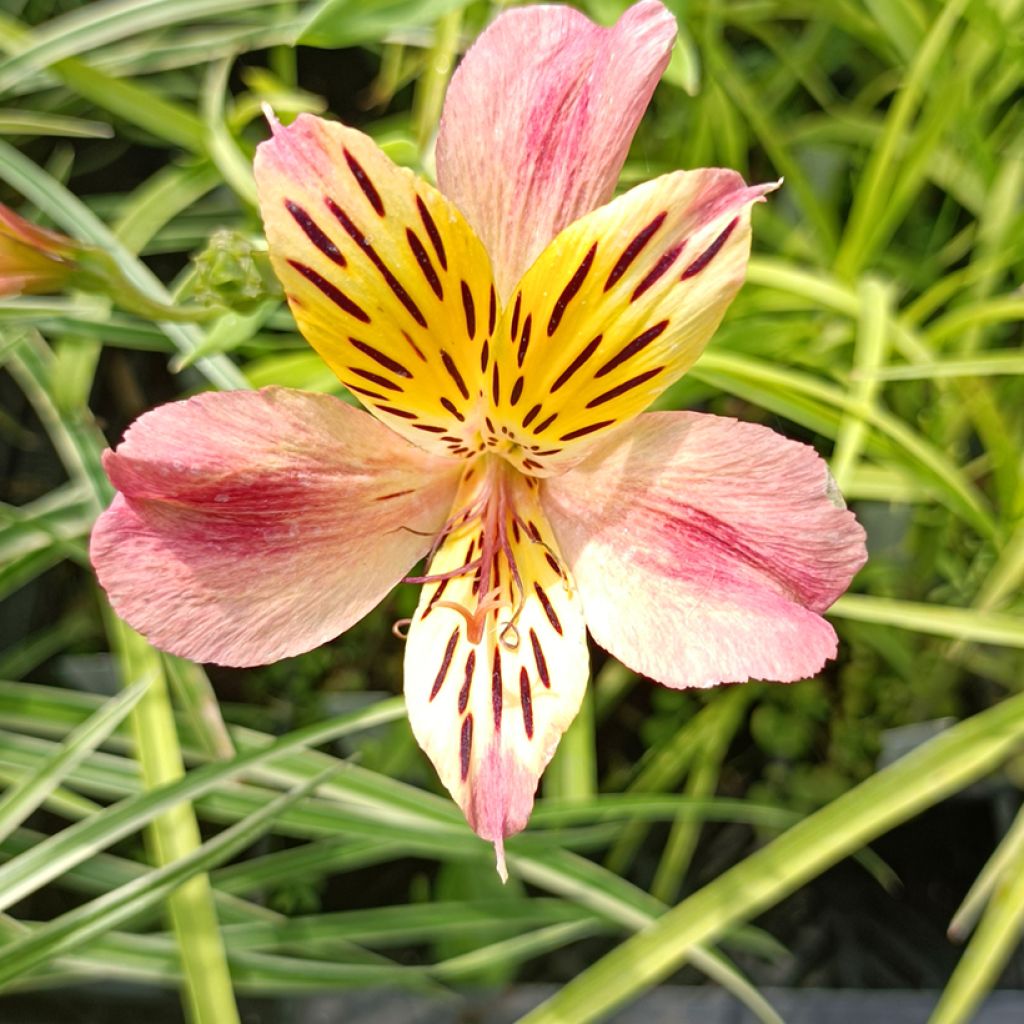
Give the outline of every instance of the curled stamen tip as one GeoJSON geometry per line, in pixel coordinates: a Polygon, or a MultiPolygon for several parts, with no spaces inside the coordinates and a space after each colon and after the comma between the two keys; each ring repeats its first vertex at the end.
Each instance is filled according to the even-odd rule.
{"type": "Polygon", "coordinates": [[[503,626],[499,635],[499,639],[504,647],[509,650],[517,650],[520,644],[520,638],[517,628],[513,622],[508,622],[503,626]]]}
{"type": "Polygon", "coordinates": [[[395,621],[392,626],[392,634],[397,638],[401,640],[406,640],[408,636],[408,629],[412,622],[412,618],[403,618],[395,621]]]}

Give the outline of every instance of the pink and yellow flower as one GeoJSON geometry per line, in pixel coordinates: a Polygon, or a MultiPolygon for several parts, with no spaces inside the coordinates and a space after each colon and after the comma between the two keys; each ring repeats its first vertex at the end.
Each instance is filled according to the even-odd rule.
{"type": "Polygon", "coordinates": [[[865,560],[863,534],[815,452],[759,426],[697,413],[642,412],[700,356],[742,281],[749,252],[751,209],[774,185],[747,186],[732,170],[672,172],[609,201],[634,130],[669,57],[675,21],[656,0],[642,0],[607,30],[565,7],[524,8],[501,15],[468,53],[450,85],[437,144],[438,189],[392,163],[365,134],[306,115],[259,147],[256,174],[272,259],[300,329],[366,411],[326,396],[281,389],[203,395],[146,413],[104,463],[119,494],[93,532],[92,559],[116,610],[158,646],[189,658],[233,665],[255,665],[309,650],[355,624],[425,557],[422,594],[406,640],[405,689],[413,732],[474,829],[497,846],[526,825],[539,778],[578,709],[588,677],[587,633],[629,667],[669,687],[702,687],[754,677],[788,682],[814,674],[836,651],[836,634],[822,615],[865,560]]]}

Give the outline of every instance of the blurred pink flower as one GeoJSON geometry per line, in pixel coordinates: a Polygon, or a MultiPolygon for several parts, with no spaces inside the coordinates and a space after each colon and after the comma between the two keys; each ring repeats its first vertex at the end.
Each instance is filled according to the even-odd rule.
{"type": "Polygon", "coordinates": [[[70,274],[75,270],[75,256],[79,248],[75,241],[64,235],[33,225],[0,202],[0,297],[24,294],[43,294],[61,291],[70,274]]]}

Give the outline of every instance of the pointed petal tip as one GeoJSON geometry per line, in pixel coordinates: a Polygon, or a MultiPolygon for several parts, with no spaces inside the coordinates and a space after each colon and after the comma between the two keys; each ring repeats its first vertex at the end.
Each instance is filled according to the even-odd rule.
{"type": "Polygon", "coordinates": [[[281,131],[283,127],[278,119],[269,103],[265,101],[261,103],[261,110],[271,130],[272,135],[276,135],[281,131]]]}
{"type": "Polygon", "coordinates": [[[499,837],[493,841],[496,859],[496,870],[503,884],[507,884],[509,879],[505,856],[503,837],[499,837]]]}

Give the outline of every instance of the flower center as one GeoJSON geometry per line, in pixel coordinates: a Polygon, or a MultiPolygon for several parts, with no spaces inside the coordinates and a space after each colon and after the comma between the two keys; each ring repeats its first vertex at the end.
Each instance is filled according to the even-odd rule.
{"type": "Polygon", "coordinates": [[[437,585],[429,608],[448,608],[461,614],[466,621],[468,641],[478,645],[486,633],[493,633],[505,649],[514,650],[520,643],[517,625],[528,594],[519,566],[523,545],[540,545],[547,561],[568,586],[569,574],[557,552],[543,539],[541,529],[524,510],[539,506],[537,494],[538,480],[523,475],[502,456],[485,454],[477,458],[464,472],[451,517],[436,538],[427,559],[428,575],[407,578],[407,582],[437,585]]]}

